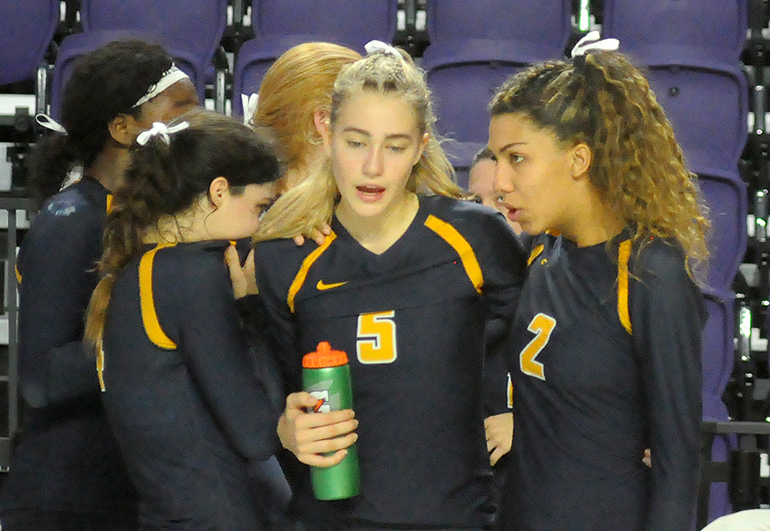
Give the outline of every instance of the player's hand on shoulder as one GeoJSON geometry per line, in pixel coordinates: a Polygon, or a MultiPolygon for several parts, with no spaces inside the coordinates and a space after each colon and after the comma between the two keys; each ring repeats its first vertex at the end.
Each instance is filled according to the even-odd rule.
{"type": "Polygon", "coordinates": [[[339,463],[347,454],[347,448],[355,442],[358,436],[354,431],[358,424],[351,409],[322,413],[312,412],[319,401],[307,392],[291,393],[287,398],[285,409],[279,420],[277,432],[282,445],[293,453],[300,462],[317,467],[328,467],[339,463]]]}
{"type": "Polygon", "coordinates": [[[254,249],[250,251],[243,265],[241,265],[238,253],[234,245],[231,244],[225,251],[225,261],[227,265],[233,287],[234,296],[237,300],[248,295],[253,295],[258,293],[255,274],[254,249]]]}
{"type": "Polygon", "coordinates": [[[299,235],[292,237],[297,246],[300,246],[304,244],[306,237],[315,241],[319,246],[323,244],[326,238],[331,232],[331,227],[327,224],[323,224],[320,228],[311,230],[309,234],[305,235],[299,235]]]}

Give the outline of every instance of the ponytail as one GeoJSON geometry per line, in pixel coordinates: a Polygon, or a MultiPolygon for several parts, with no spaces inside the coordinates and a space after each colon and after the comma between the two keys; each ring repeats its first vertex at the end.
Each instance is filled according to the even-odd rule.
{"type": "Polygon", "coordinates": [[[151,130],[139,135],[137,142],[130,149],[131,161],[125,175],[125,183],[115,192],[112,209],[104,233],[104,251],[98,267],[102,279],[94,292],[89,306],[85,340],[99,351],[101,345],[106,312],[115,278],[132,260],[142,255],[145,249],[145,236],[148,230],[159,225],[160,218],[173,218],[187,211],[199,200],[206,197],[212,181],[219,176],[226,177],[234,194],[240,188],[252,184],[263,184],[276,181],[280,177],[282,169],[269,138],[224,115],[202,109],[195,109],[185,114],[176,125],[168,127],[156,122],[151,130]]]}
{"type": "Polygon", "coordinates": [[[107,310],[113,287],[115,280],[115,275],[109,274],[101,279],[93,292],[88,306],[85,330],[84,334],[87,348],[94,351],[102,364],[103,360],[101,358],[104,328],[107,310]]]}
{"type": "Polygon", "coordinates": [[[67,136],[59,134],[51,134],[39,140],[32,148],[29,157],[29,185],[32,196],[41,204],[47,199],[59,191],[76,162],[78,158],[71,145],[67,136]]]}

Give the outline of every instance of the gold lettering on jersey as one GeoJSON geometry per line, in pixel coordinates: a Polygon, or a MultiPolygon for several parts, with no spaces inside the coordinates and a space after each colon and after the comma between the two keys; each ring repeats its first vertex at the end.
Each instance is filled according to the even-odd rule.
{"type": "Polygon", "coordinates": [[[317,290],[321,291],[333,289],[344,285],[347,284],[347,281],[343,282],[331,283],[327,284],[325,283],[321,280],[320,279],[316,285],[317,290]]]}
{"type": "Polygon", "coordinates": [[[397,359],[396,325],[394,319],[395,315],[394,311],[366,313],[358,315],[356,351],[358,360],[363,364],[384,364],[393,362],[397,359]]]}
{"type": "Polygon", "coordinates": [[[543,313],[537,313],[528,326],[528,330],[536,335],[522,350],[520,354],[520,368],[523,373],[540,379],[545,381],[544,367],[542,363],[536,361],[536,358],[547,344],[556,325],[556,319],[543,313]]]}

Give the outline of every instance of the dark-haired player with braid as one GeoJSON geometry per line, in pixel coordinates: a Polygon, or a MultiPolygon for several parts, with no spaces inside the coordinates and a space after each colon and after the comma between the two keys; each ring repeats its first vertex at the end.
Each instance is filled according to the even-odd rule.
{"type": "Polygon", "coordinates": [[[122,184],[129,146],[140,132],[151,127],[153,122],[171,120],[199,103],[193,83],[173,65],[172,58],[161,47],[140,41],[115,41],[80,58],[64,90],[60,125],[44,122],[60,132],[38,141],[30,157],[30,185],[45,202],[22,241],[18,259],[19,297],[19,371],[24,427],[4,485],[0,515],[3,531],[70,530],[88,531],[135,530],[137,498],[103,411],[93,357],[84,352],[83,323],[88,300],[97,282],[95,268],[102,251],[102,235],[112,195],[122,184]],[[59,191],[68,174],[77,167],[83,171],[79,181],[59,191]]]}
{"type": "Polygon", "coordinates": [[[259,379],[234,300],[224,255],[232,240],[246,238],[256,230],[261,212],[273,201],[281,168],[271,144],[251,129],[227,116],[196,109],[168,127],[160,123],[138,136],[124,185],[117,194],[105,232],[105,251],[98,270],[104,275],[91,298],[85,338],[96,347],[106,413],[140,496],[139,521],[143,530],[228,531],[262,531],[260,509],[250,489],[247,464],[251,461],[268,459],[275,451],[277,413],[270,403],[266,385],[259,379]]]}
{"type": "Polygon", "coordinates": [[[501,531],[679,531],[690,529],[697,497],[701,412],[701,335],[706,315],[696,280],[707,255],[704,234],[708,224],[701,209],[694,175],[687,170],[671,127],[642,74],[620,52],[592,49],[571,59],[532,66],[503,85],[492,101],[489,146],[498,161],[495,184],[510,219],[535,236],[529,260],[528,273],[506,353],[513,380],[515,428],[508,472],[496,528],[501,531]],[[652,468],[642,464],[643,449],[652,448],[652,468]]]}

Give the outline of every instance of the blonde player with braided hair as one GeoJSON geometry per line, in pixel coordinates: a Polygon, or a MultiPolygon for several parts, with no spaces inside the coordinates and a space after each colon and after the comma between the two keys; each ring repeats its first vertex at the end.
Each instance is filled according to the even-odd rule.
{"type": "Polygon", "coordinates": [[[525,258],[514,234],[500,215],[475,203],[451,180],[452,168],[434,134],[432,104],[424,76],[407,55],[382,43],[368,47],[369,55],[343,68],[335,82],[329,123],[323,135],[329,158],[318,171],[280,197],[263,219],[256,236],[256,283],[270,317],[289,397],[278,427],[294,492],[292,510],[308,531],[335,530],[377,531],[387,529],[438,530],[490,530],[493,512],[491,471],[483,423],[481,376],[487,318],[497,318],[510,323],[520,287],[525,258]],[[355,412],[307,413],[317,401],[301,390],[301,358],[322,340],[347,353],[351,364],[355,412]],[[313,498],[307,465],[326,467],[338,463],[356,440],[362,480],[361,495],[344,501],[324,502],[313,498]],[[289,238],[329,222],[332,230],[321,247],[312,242],[298,248],[289,238]]]}

